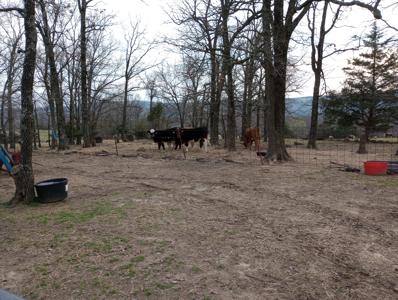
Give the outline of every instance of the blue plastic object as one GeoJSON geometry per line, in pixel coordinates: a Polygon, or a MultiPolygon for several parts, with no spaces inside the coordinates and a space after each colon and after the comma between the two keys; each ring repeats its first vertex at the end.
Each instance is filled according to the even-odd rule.
{"type": "Polygon", "coordinates": [[[0,146],[0,160],[5,166],[8,172],[11,173],[13,167],[12,164],[12,158],[6,149],[1,145],[0,146]]]}
{"type": "Polygon", "coordinates": [[[0,300],[24,300],[24,299],[17,296],[6,291],[2,289],[0,289],[0,300]]]}

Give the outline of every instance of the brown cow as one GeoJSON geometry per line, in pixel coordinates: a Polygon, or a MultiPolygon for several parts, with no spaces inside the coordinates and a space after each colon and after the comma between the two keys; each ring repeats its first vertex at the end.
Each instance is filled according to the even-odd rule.
{"type": "Polygon", "coordinates": [[[247,128],[245,132],[244,139],[243,143],[245,147],[250,149],[251,151],[251,147],[253,142],[255,143],[256,151],[259,151],[260,149],[260,129],[256,127],[254,128],[247,128]]]}

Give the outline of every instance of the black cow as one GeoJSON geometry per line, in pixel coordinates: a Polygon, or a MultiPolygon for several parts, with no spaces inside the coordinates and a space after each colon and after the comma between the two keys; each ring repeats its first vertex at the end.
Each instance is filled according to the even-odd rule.
{"type": "Polygon", "coordinates": [[[200,148],[205,147],[207,153],[208,139],[208,130],[206,127],[192,128],[179,128],[175,127],[170,129],[162,130],[158,130],[152,129],[148,131],[153,139],[158,145],[158,149],[162,148],[165,149],[164,142],[169,142],[167,143],[175,142],[175,150],[180,149],[182,145],[188,146],[189,142],[195,142],[200,141],[200,148]]]}
{"type": "Polygon", "coordinates": [[[161,147],[165,150],[165,147],[164,142],[170,143],[176,141],[176,128],[170,128],[172,129],[158,130],[152,129],[147,132],[151,135],[152,139],[153,137],[154,142],[158,144],[158,148],[160,151],[161,147]]]}
{"type": "Polygon", "coordinates": [[[207,127],[199,127],[197,128],[184,128],[180,129],[181,135],[180,143],[184,144],[187,148],[190,141],[192,144],[199,141],[201,149],[204,146],[206,152],[208,151],[207,146],[208,148],[208,131],[207,127]]]}

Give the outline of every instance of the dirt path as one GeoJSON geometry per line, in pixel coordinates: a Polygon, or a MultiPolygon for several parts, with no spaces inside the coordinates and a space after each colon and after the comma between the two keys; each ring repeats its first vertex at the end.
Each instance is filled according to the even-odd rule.
{"type": "MultiPolygon", "coordinates": [[[[30,299],[303,299],[397,299],[398,292],[398,177],[374,177],[342,172],[324,167],[307,167],[294,163],[261,166],[254,155],[242,150],[231,155],[221,150],[214,150],[209,154],[196,151],[188,152],[188,160],[183,160],[180,152],[156,152],[152,144],[131,143],[120,145],[120,152],[131,157],[102,156],[86,155],[100,150],[113,151],[111,143],[94,150],[83,150],[67,155],[43,151],[35,153],[35,161],[45,166],[36,166],[36,180],[64,176],[70,180],[70,192],[67,201],[50,205],[22,206],[11,210],[0,207],[0,281],[2,287],[30,299]]],[[[12,195],[12,179],[0,174],[1,202],[12,195]]]]}

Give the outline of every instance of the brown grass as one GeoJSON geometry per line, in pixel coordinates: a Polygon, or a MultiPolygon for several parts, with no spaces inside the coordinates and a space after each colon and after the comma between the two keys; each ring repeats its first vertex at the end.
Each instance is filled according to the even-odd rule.
{"type": "MultiPolygon", "coordinates": [[[[118,144],[121,156],[95,156],[95,152],[104,151],[114,153],[113,141],[106,141],[104,145],[91,149],[73,148],[78,152],[66,155],[44,149],[34,154],[36,181],[53,177],[67,177],[69,181],[69,197],[65,202],[43,205],[20,206],[14,209],[0,208],[0,277],[1,287],[29,299],[330,299],[397,299],[398,292],[398,176],[373,177],[339,171],[326,164],[301,164],[299,160],[284,164],[261,165],[255,155],[241,148],[233,154],[214,148],[207,154],[195,149],[189,152],[186,161],[180,151],[159,152],[153,143],[143,142],[118,144]]],[[[5,202],[13,193],[13,179],[0,174],[0,201],[5,202]]],[[[305,150],[291,148],[289,152],[305,150]]],[[[321,147],[316,156],[323,155],[321,147]]]]}

